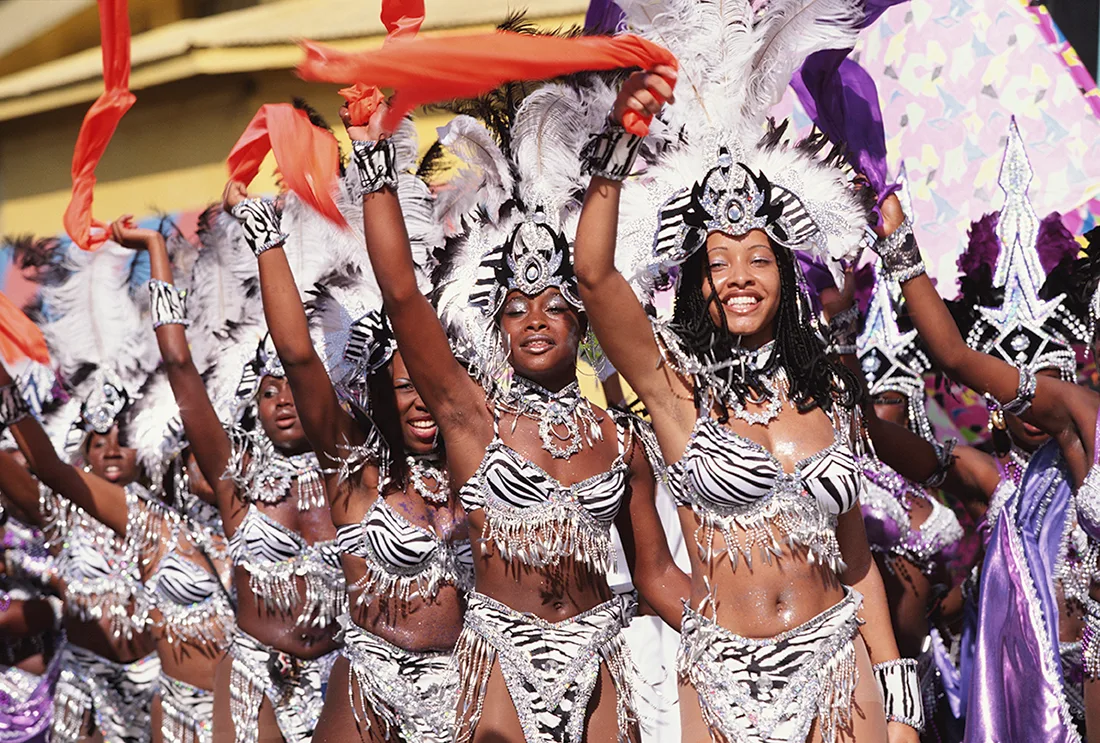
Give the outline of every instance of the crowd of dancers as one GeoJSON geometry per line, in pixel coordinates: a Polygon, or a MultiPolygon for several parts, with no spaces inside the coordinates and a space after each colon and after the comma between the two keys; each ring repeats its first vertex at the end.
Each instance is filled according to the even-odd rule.
{"type": "Polygon", "coordinates": [[[42,284],[34,316],[50,346],[50,365],[24,361],[0,370],[2,547],[0,741],[219,743],[338,741],[642,741],[671,713],[685,743],[1077,741],[1100,736],[1100,609],[1093,586],[1100,556],[1100,395],[1079,382],[1078,358],[1092,361],[1100,316],[1100,264],[1053,216],[1039,221],[1028,200],[1032,169],[1013,124],[1000,174],[1004,205],[972,226],[956,301],[946,304],[927,276],[913,233],[906,187],[878,192],[821,133],[801,139],[768,117],[794,72],[812,52],[852,47],[862,21],[845,1],[623,0],[624,28],[671,51],[678,64],[507,84],[486,97],[446,104],[457,114],[422,158],[409,120],[389,130],[386,107],[340,109],[353,148],[331,194],[344,226],[294,194],[255,199],[238,180],[201,216],[196,246],[168,223],[150,230],[120,216],[97,251],[64,250],[56,239],[14,242],[15,260],[42,284]],[[933,374],[985,396],[990,442],[975,447],[941,436],[925,402],[933,374]],[[630,642],[632,619],[653,614],[680,634],[672,663],[659,644],[630,642]],[[602,379],[606,410],[580,392],[579,361],[602,379]],[[630,124],[653,117],[644,138],[630,124]]]}

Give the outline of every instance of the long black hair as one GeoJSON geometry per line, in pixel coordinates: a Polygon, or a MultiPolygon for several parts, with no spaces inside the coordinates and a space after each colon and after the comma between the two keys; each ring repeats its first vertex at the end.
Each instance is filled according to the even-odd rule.
{"type": "MultiPolygon", "coordinates": [[[[809,307],[796,278],[795,257],[789,249],[777,246],[769,239],[779,270],[781,291],[774,329],[775,351],[761,371],[769,375],[781,368],[786,371],[789,383],[788,397],[802,413],[819,407],[828,413],[835,404],[851,409],[861,400],[862,390],[854,373],[826,353],[825,344],[809,323],[809,307]]],[[[739,346],[740,338],[730,332],[709,264],[706,246],[702,245],[682,265],[677,289],[672,325],[685,350],[706,363],[720,365],[745,353],[739,346]],[[710,314],[711,305],[716,306],[719,320],[716,325],[710,314]]],[[[753,369],[728,364],[715,372],[743,404],[749,392],[764,392],[753,369]]],[[[697,408],[703,402],[698,384],[694,393],[697,408]]],[[[723,421],[728,417],[724,405],[720,412],[723,421]]]]}

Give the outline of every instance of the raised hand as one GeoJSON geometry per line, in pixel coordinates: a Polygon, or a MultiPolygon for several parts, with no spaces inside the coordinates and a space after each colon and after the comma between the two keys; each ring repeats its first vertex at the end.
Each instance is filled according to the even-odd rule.
{"type": "Polygon", "coordinates": [[[162,237],[157,230],[137,227],[132,216],[127,214],[121,216],[112,223],[109,228],[111,240],[131,250],[140,251],[148,250],[150,243],[157,239],[162,237]]]}
{"type": "Polygon", "coordinates": [[[623,84],[612,110],[611,119],[621,124],[626,111],[632,111],[645,119],[659,113],[664,104],[674,100],[673,88],[677,79],[677,71],[670,66],[660,65],[649,72],[634,72],[623,84]]]}

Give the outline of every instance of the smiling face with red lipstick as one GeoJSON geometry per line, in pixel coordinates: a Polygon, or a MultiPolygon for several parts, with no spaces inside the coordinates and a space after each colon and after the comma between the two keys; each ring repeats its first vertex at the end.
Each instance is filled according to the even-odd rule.
{"type": "Polygon", "coordinates": [[[514,290],[506,296],[501,312],[500,326],[509,348],[512,366],[518,374],[551,390],[561,389],[575,379],[577,355],[581,338],[586,330],[586,322],[582,314],[568,302],[558,289],[552,287],[533,297],[514,290]]]}

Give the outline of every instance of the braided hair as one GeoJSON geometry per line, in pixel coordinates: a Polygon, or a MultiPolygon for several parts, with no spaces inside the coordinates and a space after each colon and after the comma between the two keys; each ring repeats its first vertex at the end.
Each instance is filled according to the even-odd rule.
{"type": "MultiPolygon", "coordinates": [[[[744,405],[749,392],[768,394],[759,381],[759,374],[770,375],[782,368],[787,372],[790,399],[802,413],[819,407],[828,413],[834,404],[851,409],[860,402],[862,391],[854,372],[827,355],[824,342],[810,326],[808,301],[797,283],[794,252],[781,247],[777,248],[770,240],[780,274],[780,299],[774,326],[775,350],[762,370],[728,364],[729,360],[744,354],[739,337],[730,332],[709,264],[705,247],[695,251],[682,265],[671,326],[680,339],[684,349],[705,363],[719,365],[716,376],[744,405]],[[710,309],[713,304],[718,310],[718,324],[711,319],[710,309]]],[[[702,404],[702,391],[697,384],[694,393],[697,408],[702,404]]],[[[729,415],[723,404],[720,419],[724,422],[729,415]]]]}

